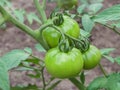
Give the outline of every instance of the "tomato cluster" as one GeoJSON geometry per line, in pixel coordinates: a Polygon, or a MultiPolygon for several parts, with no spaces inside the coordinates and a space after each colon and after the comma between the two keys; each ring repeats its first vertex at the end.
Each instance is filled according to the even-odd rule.
{"type": "MultiPolygon", "coordinates": [[[[63,32],[69,35],[75,37],[73,38],[78,38],[79,36],[80,30],[79,26],[77,22],[71,18],[67,16],[63,16],[64,22],[62,25],[58,26],[63,32]]],[[[58,46],[59,40],[61,36],[60,32],[57,31],[53,28],[50,27],[46,28],[43,32],[43,37],[46,41],[47,42],[49,47],[52,48],[58,46]]]]}
{"type": "MultiPolygon", "coordinates": [[[[74,47],[67,52],[64,52],[59,49],[61,48],[58,48],[59,41],[61,37],[61,33],[54,29],[55,28],[47,27],[43,32],[43,37],[44,39],[47,43],[50,48],[50,50],[46,53],[45,60],[45,65],[47,70],[53,77],[62,78],[70,78],[76,76],[80,73],[81,70],[86,70],[91,69],[97,66],[98,63],[100,62],[101,56],[100,50],[95,47],[96,46],[90,45],[90,46],[87,51],[86,51],[83,53],[81,53],[81,51],[75,47],[74,47]]],[[[67,16],[63,16],[64,20],[63,24],[59,26],[58,26],[62,31],[63,32],[76,39],[78,39],[79,36],[80,38],[80,29],[78,23],[73,19],[67,16]]]]}

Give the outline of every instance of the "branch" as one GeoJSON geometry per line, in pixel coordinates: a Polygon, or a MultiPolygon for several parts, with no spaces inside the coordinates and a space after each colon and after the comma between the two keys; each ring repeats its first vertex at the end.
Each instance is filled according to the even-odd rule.
{"type": "Polygon", "coordinates": [[[17,27],[21,29],[20,30],[24,31],[25,32],[36,40],[47,50],[48,50],[48,48],[46,44],[44,42],[42,38],[42,36],[40,36],[40,31],[39,33],[35,33],[37,32],[33,30],[29,27],[23,23],[22,23],[15,18],[10,14],[7,12],[8,11],[3,8],[5,7],[0,6],[0,12],[1,12],[3,16],[7,18],[7,21],[9,21],[17,27]]]}
{"type": "Polygon", "coordinates": [[[101,23],[97,22],[97,23],[102,25],[110,29],[111,30],[112,30],[118,34],[120,35],[120,32],[115,28],[117,27],[112,27],[112,26],[101,23]]]}

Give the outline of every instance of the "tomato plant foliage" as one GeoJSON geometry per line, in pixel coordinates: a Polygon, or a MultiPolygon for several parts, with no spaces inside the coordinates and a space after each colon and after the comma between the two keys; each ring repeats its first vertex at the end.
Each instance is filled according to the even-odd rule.
{"type": "Polygon", "coordinates": [[[44,55],[38,56],[34,54],[31,48],[27,47],[23,49],[16,49],[9,52],[0,57],[0,89],[5,90],[53,90],[62,80],[67,79],[73,83],[79,90],[120,90],[120,73],[118,72],[110,74],[107,74],[100,62],[102,58],[106,59],[113,63],[118,63],[120,66],[120,56],[112,57],[110,53],[115,51],[115,48],[105,48],[99,49],[95,46],[91,44],[89,38],[91,39],[92,33],[91,33],[94,28],[98,24],[102,25],[106,27],[120,35],[120,4],[115,5],[110,7],[103,10],[103,0],[48,0],[48,2],[45,0],[42,3],[37,0],[33,0],[38,13],[32,12],[28,13],[25,9],[13,9],[13,6],[10,1],[6,0],[0,0],[0,30],[5,24],[5,29],[8,21],[30,36],[38,42],[35,46],[36,50],[44,55]],[[27,86],[21,85],[17,85],[14,87],[10,86],[9,73],[12,70],[33,72],[25,74],[30,78],[39,79],[42,81],[42,87],[35,85],[28,84],[27,86]],[[102,71],[104,76],[99,76],[94,79],[88,86],[85,85],[86,77],[86,70],[92,70],[99,65],[101,71],[102,71]],[[46,16],[46,3],[56,2],[56,7],[51,13],[49,17],[46,16]],[[34,30],[30,26],[35,23],[34,22],[41,26],[34,30]],[[50,77],[48,80],[46,79],[45,68],[50,75],[50,77]],[[29,25],[26,25],[26,20],[29,25]],[[61,79],[55,79],[59,77],[61,79]]]}
{"type": "Polygon", "coordinates": [[[103,76],[102,77],[98,77],[93,81],[92,82],[88,87],[88,90],[97,90],[101,89],[114,90],[119,90],[120,88],[120,81],[119,83],[120,79],[120,73],[115,73],[117,74],[114,73],[112,74],[110,74],[107,78],[103,76]]]}

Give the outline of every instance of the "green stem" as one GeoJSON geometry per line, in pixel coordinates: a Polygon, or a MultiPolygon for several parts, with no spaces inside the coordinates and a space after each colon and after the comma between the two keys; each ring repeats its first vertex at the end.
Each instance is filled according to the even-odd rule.
{"type": "Polygon", "coordinates": [[[5,7],[0,6],[0,12],[1,12],[3,16],[7,18],[7,21],[9,21],[13,24],[19,28],[21,28],[19,29],[25,32],[36,40],[47,50],[48,50],[48,48],[46,44],[44,42],[42,38],[42,36],[40,36],[40,31],[39,33],[35,33],[37,32],[31,29],[31,28],[24,24],[19,21],[10,14],[3,8],[5,7]]]}
{"type": "Polygon", "coordinates": [[[43,5],[41,5],[39,4],[39,0],[34,0],[34,1],[36,8],[40,15],[43,23],[45,23],[47,21],[47,17],[44,9],[46,4],[45,5],[46,1],[46,0],[43,1],[43,5]]]}
{"type": "Polygon", "coordinates": [[[42,6],[45,11],[46,8],[46,0],[43,0],[42,6]]]}
{"type": "Polygon", "coordinates": [[[61,33],[63,39],[65,39],[65,36],[62,30],[61,30],[57,27],[54,25],[52,25],[50,26],[56,30],[61,33]]]}
{"type": "Polygon", "coordinates": [[[61,31],[63,30],[61,30],[57,27],[51,23],[47,23],[49,24],[45,24],[39,28],[39,29],[35,31],[36,33],[40,32],[41,34],[44,29],[45,31],[45,28],[49,27],[53,28],[59,32],[61,33],[63,39],[65,39],[65,36],[63,32],[61,31]]]}
{"type": "Polygon", "coordinates": [[[43,84],[43,90],[45,90],[46,86],[44,74],[44,66],[41,71],[41,73],[43,84]]]}
{"type": "Polygon", "coordinates": [[[105,71],[103,67],[99,62],[99,66],[105,77],[107,77],[106,71],[105,71]]]}
{"type": "Polygon", "coordinates": [[[112,30],[118,34],[120,35],[120,32],[115,28],[117,27],[112,27],[112,26],[100,23],[97,22],[97,23],[102,25],[110,29],[111,30],[112,30]]]}
{"type": "Polygon", "coordinates": [[[79,90],[86,90],[86,87],[79,81],[75,78],[69,78],[70,81],[77,87],[78,87],[79,90]]]}
{"type": "Polygon", "coordinates": [[[6,20],[11,22],[23,31],[27,33],[31,36],[35,38],[36,38],[36,35],[35,35],[33,30],[27,26],[16,19],[10,14],[1,6],[0,7],[1,12],[5,12],[3,14],[3,16],[9,17],[7,18],[8,19],[6,20]]]}

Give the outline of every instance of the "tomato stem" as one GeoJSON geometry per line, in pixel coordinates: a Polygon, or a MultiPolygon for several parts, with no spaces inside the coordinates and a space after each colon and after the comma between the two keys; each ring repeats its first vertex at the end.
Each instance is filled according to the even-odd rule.
{"type": "Polygon", "coordinates": [[[8,21],[9,21],[17,27],[21,29],[20,30],[24,31],[26,33],[32,37],[36,40],[47,50],[48,50],[48,47],[47,46],[42,39],[42,36],[40,36],[40,33],[36,33],[36,29],[35,31],[33,30],[29,27],[23,23],[22,23],[11,15],[11,14],[6,11],[3,6],[0,6],[0,11],[4,17],[5,20],[8,21]]]}
{"type": "Polygon", "coordinates": [[[81,35],[81,39],[77,39],[73,37],[72,37],[69,35],[65,34],[65,36],[66,36],[74,41],[75,43],[76,48],[80,49],[81,52],[83,53],[87,51],[89,49],[90,43],[87,37],[86,39],[85,36],[83,40],[81,35]],[[78,45],[76,45],[77,41],[79,44],[79,48],[77,47],[78,45]],[[84,48],[83,49],[83,47],[84,47],[84,48]]]}
{"type": "Polygon", "coordinates": [[[46,0],[43,1],[42,6],[40,3],[39,5],[39,0],[34,0],[34,4],[35,4],[37,10],[42,18],[41,18],[43,23],[45,23],[47,21],[47,17],[45,11],[46,4],[46,0]]]}
{"type": "Polygon", "coordinates": [[[44,67],[42,67],[41,73],[43,85],[43,90],[45,90],[46,86],[46,84],[44,74],[44,67]]]}
{"type": "Polygon", "coordinates": [[[97,23],[102,25],[110,29],[111,30],[112,30],[118,34],[120,35],[120,33],[116,28],[115,26],[108,25],[101,23],[97,22],[97,23]]]}
{"type": "Polygon", "coordinates": [[[106,71],[105,71],[103,67],[99,62],[99,66],[105,77],[107,77],[106,71]]]}
{"type": "Polygon", "coordinates": [[[79,90],[86,90],[86,87],[79,81],[75,78],[69,78],[69,79],[75,86],[79,88],[79,90]]]}

